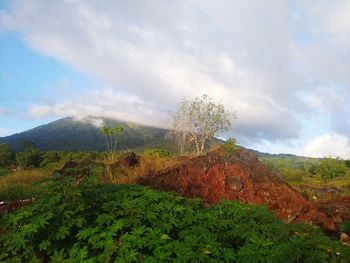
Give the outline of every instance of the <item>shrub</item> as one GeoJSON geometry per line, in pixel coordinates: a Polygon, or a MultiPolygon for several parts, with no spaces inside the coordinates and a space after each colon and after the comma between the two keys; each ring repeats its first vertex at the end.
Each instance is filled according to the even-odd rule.
{"type": "Polygon", "coordinates": [[[224,201],[210,208],[206,208],[197,199],[188,199],[169,193],[155,191],[145,187],[135,186],[97,185],[91,181],[94,177],[88,177],[77,186],[74,176],[46,181],[44,190],[32,204],[22,208],[11,214],[4,215],[0,222],[3,233],[0,237],[0,261],[8,262],[178,262],[346,262],[350,257],[349,249],[326,236],[316,227],[309,225],[288,225],[277,220],[267,208],[224,201]]]}
{"type": "Polygon", "coordinates": [[[348,170],[343,161],[337,159],[327,158],[323,158],[317,166],[317,172],[322,180],[327,181],[332,180],[336,178],[345,176],[348,170]]]}
{"type": "Polygon", "coordinates": [[[15,163],[15,156],[13,152],[11,150],[9,144],[5,143],[1,143],[0,146],[0,168],[6,168],[15,163]]]}
{"type": "Polygon", "coordinates": [[[144,151],[144,155],[147,156],[154,156],[162,158],[165,157],[170,157],[170,153],[169,150],[163,149],[145,149],[144,151]]]}
{"type": "Polygon", "coordinates": [[[342,232],[344,232],[350,235],[350,221],[346,221],[342,222],[339,226],[339,230],[342,232]]]}
{"type": "Polygon", "coordinates": [[[24,149],[23,151],[16,154],[16,160],[19,166],[25,169],[29,169],[37,167],[39,167],[41,162],[42,162],[42,154],[38,148],[34,147],[34,145],[33,144],[29,142],[25,142],[24,145],[24,149]]]}
{"type": "Polygon", "coordinates": [[[225,156],[230,157],[231,157],[237,152],[239,148],[236,144],[236,140],[233,138],[229,138],[223,145],[222,143],[222,147],[224,150],[225,156]]]}

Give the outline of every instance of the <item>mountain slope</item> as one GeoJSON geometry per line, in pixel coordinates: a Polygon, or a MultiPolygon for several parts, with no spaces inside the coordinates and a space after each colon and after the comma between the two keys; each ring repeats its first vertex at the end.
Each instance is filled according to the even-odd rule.
{"type": "MultiPolygon", "coordinates": [[[[91,123],[103,120],[104,125],[111,127],[116,126],[122,126],[124,130],[116,148],[119,150],[129,149],[134,151],[141,150],[145,148],[164,148],[175,151],[176,147],[174,141],[165,138],[166,129],[152,127],[105,118],[89,118],[81,121],[77,121],[71,118],[67,117],[55,121],[32,129],[24,132],[5,137],[0,138],[0,143],[9,143],[14,151],[20,151],[24,142],[28,140],[32,141],[38,148],[44,151],[53,150],[75,151],[84,150],[91,150],[102,151],[107,150],[105,138],[101,133],[100,129],[91,123]]],[[[289,154],[272,154],[260,152],[252,149],[248,149],[260,157],[275,159],[284,158],[288,158],[292,159],[299,158],[298,156],[289,154]]],[[[221,143],[221,139],[214,139],[214,144],[221,143]]],[[[300,157],[307,159],[307,157],[300,157]]]]}
{"type": "MultiPolygon", "coordinates": [[[[63,118],[48,124],[42,125],[30,130],[9,136],[0,138],[0,143],[9,143],[12,149],[16,151],[21,150],[24,141],[29,140],[33,142],[35,146],[44,151],[51,150],[65,150],[69,151],[86,150],[94,150],[101,151],[106,150],[106,146],[105,137],[101,134],[100,129],[87,120],[77,121],[71,118],[63,118]]],[[[130,149],[135,150],[147,147],[150,148],[163,148],[174,149],[174,142],[165,139],[166,129],[145,126],[109,119],[103,119],[104,125],[109,126],[122,126],[124,129],[117,146],[118,149],[130,149]]],[[[92,118],[92,121],[97,120],[92,118]]]]}

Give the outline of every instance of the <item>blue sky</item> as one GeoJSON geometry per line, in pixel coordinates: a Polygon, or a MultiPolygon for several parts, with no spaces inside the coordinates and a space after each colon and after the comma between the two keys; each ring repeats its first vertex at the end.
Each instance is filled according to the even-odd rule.
{"type": "Polygon", "coordinates": [[[331,155],[350,159],[350,109],[346,100],[350,94],[350,3],[346,1],[267,1],[216,1],[155,1],[146,3],[142,1],[77,1],[14,0],[0,2],[0,136],[23,131],[65,116],[80,118],[87,116],[111,117],[150,125],[169,127],[167,112],[174,109],[183,96],[190,99],[205,94],[224,104],[228,110],[237,112],[238,119],[233,122],[232,131],[225,135],[235,137],[242,145],[263,151],[293,153],[318,157],[331,155]]]}
{"type": "Polygon", "coordinates": [[[100,86],[93,77],[90,77],[76,71],[53,58],[46,56],[34,51],[23,41],[17,32],[0,32],[0,85],[1,89],[0,106],[7,112],[0,118],[0,127],[4,127],[4,135],[10,134],[14,132],[20,132],[54,120],[65,115],[59,116],[47,116],[38,119],[32,117],[27,113],[30,106],[37,103],[45,103],[52,104],[58,102],[64,92],[74,92],[78,93],[82,91],[86,88],[92,88],[96,86],[100,86]]]}

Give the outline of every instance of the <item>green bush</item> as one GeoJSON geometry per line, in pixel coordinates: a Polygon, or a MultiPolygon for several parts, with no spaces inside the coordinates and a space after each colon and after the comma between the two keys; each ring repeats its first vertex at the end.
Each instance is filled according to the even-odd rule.
{"type": "Polygon", "coordinates": [[[0,176],[4,176],[8,174],[8,170],[0,167],[0,176]]]}
{"type": "Polygon", "coordinates": [[[336,159],[329,158],[325,158],[321,160],[317,166],[316,170],[318,175],[319,175],[322,180],[327,181],[332,180],[336,178],[345,176],[347,173],[348,169],[344,163],[343,161],[336,159]]]}
{"type": "Polygon", "coordinates": [[[171,193],[159,192],[140,186],[100,185],[90,181],[95,177],[87,177],[79,186],[73,177],[62,178],[58,177],[44,183],[43,189],[31,205],[22,208],[13,213],[4,215],[0,222],[1,231],[0,240],[0,262],[183,262],[347,262],[350,257],[350,250],[323,234],[318,228],[310,225],[287,225],[276,219],[274,215],[264,207],[240,204],[236,202],[224,201],[210,208],[205,208],[199,200],[184,198],[171,193]]]}
{"type": "Polygon", "coordinates": [[[13,152],[11,151],[10,146],[9,144],[5,143],[0,143],[0,168],[6,168],[15,163],[15,156],[13,152]]]}
{"type": "Polygon", "coordinates": [[[171,156],[170,155],[170,152],[168,150],[164,149],[145,149],[144,151],[144,155],[149,156],[153,156],[162,158],[167,157],[171,156]]]}
{"type": "Polygon", "coordinates": [[[19,166],[25,169],[29,169],[39,167],[41,162],[42,162],[42,153],[38,148],[34,147],[33,143],[29,142],[31,141],[28,141],[24,142],[24,149],[23,151],[16,154],[16,161],[19,166]]]}
{"type": "Polygon", "coordinates": [[[230,157],[231,157],[237,152],[239,148],[236,144],[236,140],[233,138],[229,138],[226,142],[222,144],[222,148],[224,149],[225,156],[230,157]]]}
{"type": "Polygon", "coordinates": [[[346,221],[342,222],[339,226],[339,230],[342,232],[344,232],[348,234],[349,236],[350,234],[350,221],[346,221]]]}

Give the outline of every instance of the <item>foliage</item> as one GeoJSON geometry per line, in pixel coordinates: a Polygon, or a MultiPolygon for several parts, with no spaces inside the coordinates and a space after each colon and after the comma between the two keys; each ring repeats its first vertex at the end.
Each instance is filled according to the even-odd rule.
{"type": "MultiPolygon", "coordinates": [[[[41,151],[49,151],[53,150],[60,151],[107,151],[105,138],[101,132],[100,129],[87,120],[77,121],[71,118],[65,118],[40,126],[34,129],[6,137],[0,138],[0,143],[9,143],[14,151],[18,152],[23,150],[22,141],[27,139],[32,141],[41,151]]],[[[120,137],[117,146],[117,150],[121,150],[125,149],[136,150],[142,149],[141,152],[145,147],[152,148],[166,148],[172,150],[176,150],[175,141],[164,138],[167,130],[160,128],[132,124],[116,120],[104,118],[103,121],[107,127],[124,127],[123,133],[120,137]]]]}
{"type": "Polygon", "coordinates": [[[57,151],[49,151],[42,154],[42,160],[40,164],[40,167],[48,167],[53,164],[55,164],[63,159],[63,154],[57,151]]]}
{"type": "Polygon", "coordinates": [[[178,143],[178,146],[181,152],[185,150],[190,150],[194,147],[197,154],[203,154],[205,143],[219,133],[219,132],[226,131],[231,127],[231,118],[236,116],[225,110],[224,105],[216,103],[207,95],[202,95],[201,97],[197,97],[192,101],[185,99],[181,101],[177,111],[170,114],[173,124],[173,130],[170,135],[176,139],[178,143]]]}
{"type": "Polygon", "coordinates": [[[239,148],[236,143],[236,140],[233,138],[229,138],[226,142],[222,144],[222,148],[224,149],[224,152],[227,157],[232,157],[239,149],[239,148]]]}
{"type": "Polygon", "coordinates": [[[346,166],[343,161],[337,159],[327,158],[323,158],[317,165],[315,170],[322,180],[327,181],[332,180],[336,178],[345,176],[347,174],[348,170],[346,166]]]}
{"type": "Polygon", "coordinates": [[[1,168],[0,166],[0,177],[8,174],[8,170],[4,168],[1,168]]]}
{"type": "Polygon", "coordinates": [[[168,157],[170,156],[170,152],[166,149],[145,149],[144,151],[144,155],[147,156],[156,156],[161,158],[168,157]]]}
{"type": "Polygon", "coordinates": [[[30,170],[18,170],[7,174],[7,175],[0,177],[0,201],[5,201],[22,199],[26,199],[34,197],[33,194],[36,190],[36,186],[32,184],[48,177],[52,174],[52,170],[48,169],[41,169],[35,168],[30,170]]]}
{"type": "Polygon", "coordinates": [[[15,156],[11,149],[9,144],[5,143],[0,143],[0,168],[6,168],[15,163],[15,156]]]}
{"type": "Polygon", "coordinates": [[[339,226],[339,230],[342,232],[344,232],[348,234],[349,236],[350,234],[350,221],[343,221],[339,226]]]}
{"type": "Polygon", "coordinates": [[[116,127],[110,128],[106,126],[103,126],[101,129],[102,134],[104,135],[106,139],[106,143],[107,147],[109,153],[114,153],[116,150],[116,146],[118,141],[118,137],[120,136],[123,131],[123,127],[116,127]]]}
{"type": "Polygon", "coordinates": [[[277,220],[273,214],[264,207],[251,206],[228,201],[224,201],[210,208],[205,208],[197,199],[188,199],[169,193],[156,191],[140,186],[95,185],[93,177],[88,177],[78,185],[74,177],[47,179],[41,192],[31,205],[26,206],[13,213],[4,215],[0,222],[2,234],[0,238],[0,261],[5,262],[174,262],[345,262],[350,258],[349,249],[326,236],[316,227],[308,225],[287,225],[277,220]]]}
{"type": "Polygon", "coordinates": [[[350,160],[344,160],[344,164],[349,168],[350,168],[350,160]]]}
{"type": "Polygon", "coordinates": [[[37,148],[30,141],[26,141],[25,143],[24,141],[24,149],[23,151],[16,154],[16,158],[17,164],[21,167],[25,169],[29,169],[37,167],[39,167],[42,160],[42,152],[37,148]]]}

